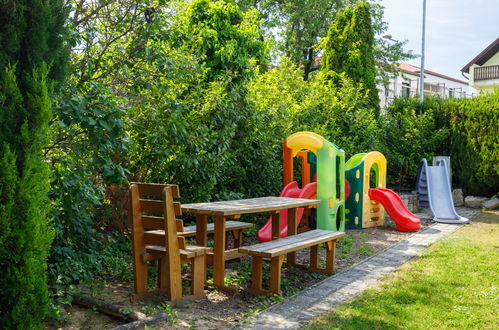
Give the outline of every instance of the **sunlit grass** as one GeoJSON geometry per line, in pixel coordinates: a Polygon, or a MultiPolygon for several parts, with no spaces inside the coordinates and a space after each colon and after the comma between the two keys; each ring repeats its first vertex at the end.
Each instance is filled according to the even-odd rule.
{"type": "Polygon", "coordinates": [[[452,235],[437,242],[421,257],[405,265],[398,271],[378,286],[365,292],[348,304],[327,315],[313,321],[307,328],[314,329],[336,328],[345,329],[426,329],[499,328],[499,212],[494,214],[488,213],[481,214],[472,224],[460,229],[452,235]]]}

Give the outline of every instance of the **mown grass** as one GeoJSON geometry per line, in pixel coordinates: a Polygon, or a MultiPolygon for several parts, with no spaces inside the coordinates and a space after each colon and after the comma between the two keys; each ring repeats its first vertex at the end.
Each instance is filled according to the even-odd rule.
{"type": "Polygon", "coordinates": [[[376,287],[368,290],[352,301],[336,310],[313,321],[305,328],[310,329],[329,329],[333,328],[348,329],[452,329],[474,328],[499,329],[499,212],[482,214],[471,224],[460,229],[452,235],[437,242],[421,257],[407,264],[376,287]]]}

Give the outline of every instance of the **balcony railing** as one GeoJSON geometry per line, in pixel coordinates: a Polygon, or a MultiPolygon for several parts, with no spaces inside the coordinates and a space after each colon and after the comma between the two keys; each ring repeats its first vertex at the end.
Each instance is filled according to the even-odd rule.
{"type": "Polygon", "coordinates": [[[499,79],[499,65],[492,65],[494,66],[476,67],[474,69],[474,79],[475,81],[488,80],[495,79],[499,79]]]}

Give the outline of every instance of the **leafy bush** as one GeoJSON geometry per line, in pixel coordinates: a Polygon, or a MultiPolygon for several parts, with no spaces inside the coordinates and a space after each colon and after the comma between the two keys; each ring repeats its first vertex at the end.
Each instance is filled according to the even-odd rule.
{"type": "Polygon", "coordinates": [[[167,182],[181,184],[184,200],[203,200],[241,197],[241,193],[234,189],[237,184],[229,180],[240,177],[240,168],[236,165],[240,158],[238,150],[247,132],[246,126],[250,115],[245,100],[246,88],[244,84],[253,76],[258,65],[266,62],[266,45],[261,39],[262,33],[257,24],[255,13],[251,11],[243,13],[231,2],[198,0],[191,3],[176,16],[158,16],[156,23],[149,32],[155,37],[147,40],[143,51],[146,55],[144,65],[132,67],[135,84],[144,88],[128,89],[128,96],[133,101],[128,122],[133,144],[129,157],[132,176],[134,180],[154,182],[167,182]],[[163,24],[168,24],[171,29],[163,30],[163,24]]]}
{"type": "Polygon", "coordinates": [[[291,134],[298,131],[312,131],[323,136],[343,149],[350,154],[371,149],[377,139],[377,130],[376,121],[372,111],[365,109],[361,106],[366,98],[366,94],[353,86],[352,82],[343,77],[341,87],[337,87],[324,78],[322,74],[312,75],[308,81],[303,81],[301,70],[288,61],[284,60],[278,66],[262,74],[249,85],[248,101],[255,112],[254,135],[249,135],[248,139],[255,139],[245,144],[247,161],[245,167],[250,175],[246,177],[250,186],[252,182],[264,183],[273,189],[266,192],[276,194],[282,185],[282,141],[291,134]]]}
{"type": "Polygon", "coordinates": [[[61,95],[54,112],[56,116],[53,122],[54,137],[48,153],[51,163],[52,177],[50,193],[53,205],[51,214],[56,232],[56,238],[51,250],[49,270],[51,282],[61,284],[76,283],[90,280],[94,271],[102,268],[98,251],[101,237],[96,227],[99,210],[109,202],[105,200],[105,185],[125,183],[125,170],[118,162],[127,145],[127,136],[124,130],[123,111],[118,99],[107,89],[97,82],[84,83],[78,90],[68,88],[65,94],[61,95]]]}
{"type": "Polygon", "coordinates": [[[420,105],[418,99],[414,98],[409,99],[405,98],[396,99],[392,105],[386,109],[386,114],[379,117],[380,143],[377,149],[384,154],[387,159],[388,177],[388,184],[396,186],[413,187],[421,159],[426,158],[431,161],[433,155],[449,155],[448,145],[450,133],[446,119],[442,112],[442,105],[445,101],[438,98],[426,97],[423,105],[420,105]]]}
{"type": "Polygon", "coordinates": [[[497,88],[494,93],[487,94],[470,99],[453,99],[445,102],[445,109],[450,118],[452,134],[452,148],[451,152],[454,177],[463,188],[466,194],[476,194],[484,196],[489,196],[499,192],[499,91],[497,88]]]}

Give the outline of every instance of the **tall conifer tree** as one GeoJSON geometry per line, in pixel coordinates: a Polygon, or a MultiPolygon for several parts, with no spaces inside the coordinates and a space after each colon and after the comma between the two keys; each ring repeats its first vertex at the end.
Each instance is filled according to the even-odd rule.
{"type": "Polygon", "coordinates": [[[343,73],[356,83],[361,83],[364,89],[368,90],[368,106],[378,111],[380,102],[378,92],[376,85],[376,67],[374,50],[375,44],[374,32],[369,4],[366,2],[359,2],[354,7],[350,7],[337,13],[336,18],[329,30],[324,49],[324,53],[322,63],[322,70],[329,72],[329,76],[339,82],[338,74],[343,73]]]}
{"type": "Polygon", "coordinates": [[[67,12],[64,0],[0,0],[0,105],[0,329],[29,329],[38,327],[46,314],[48,306],[48,293],[46,279],[46,260],[53,234],[47,214],[49,203],[47,196],[49,185],[49,171],[43,155],[43,148],[49,141],[49,122],[51,114],[51,105],[49,93],[64,76],[67,54],[63,40],[65,23],[67,12]]]}

